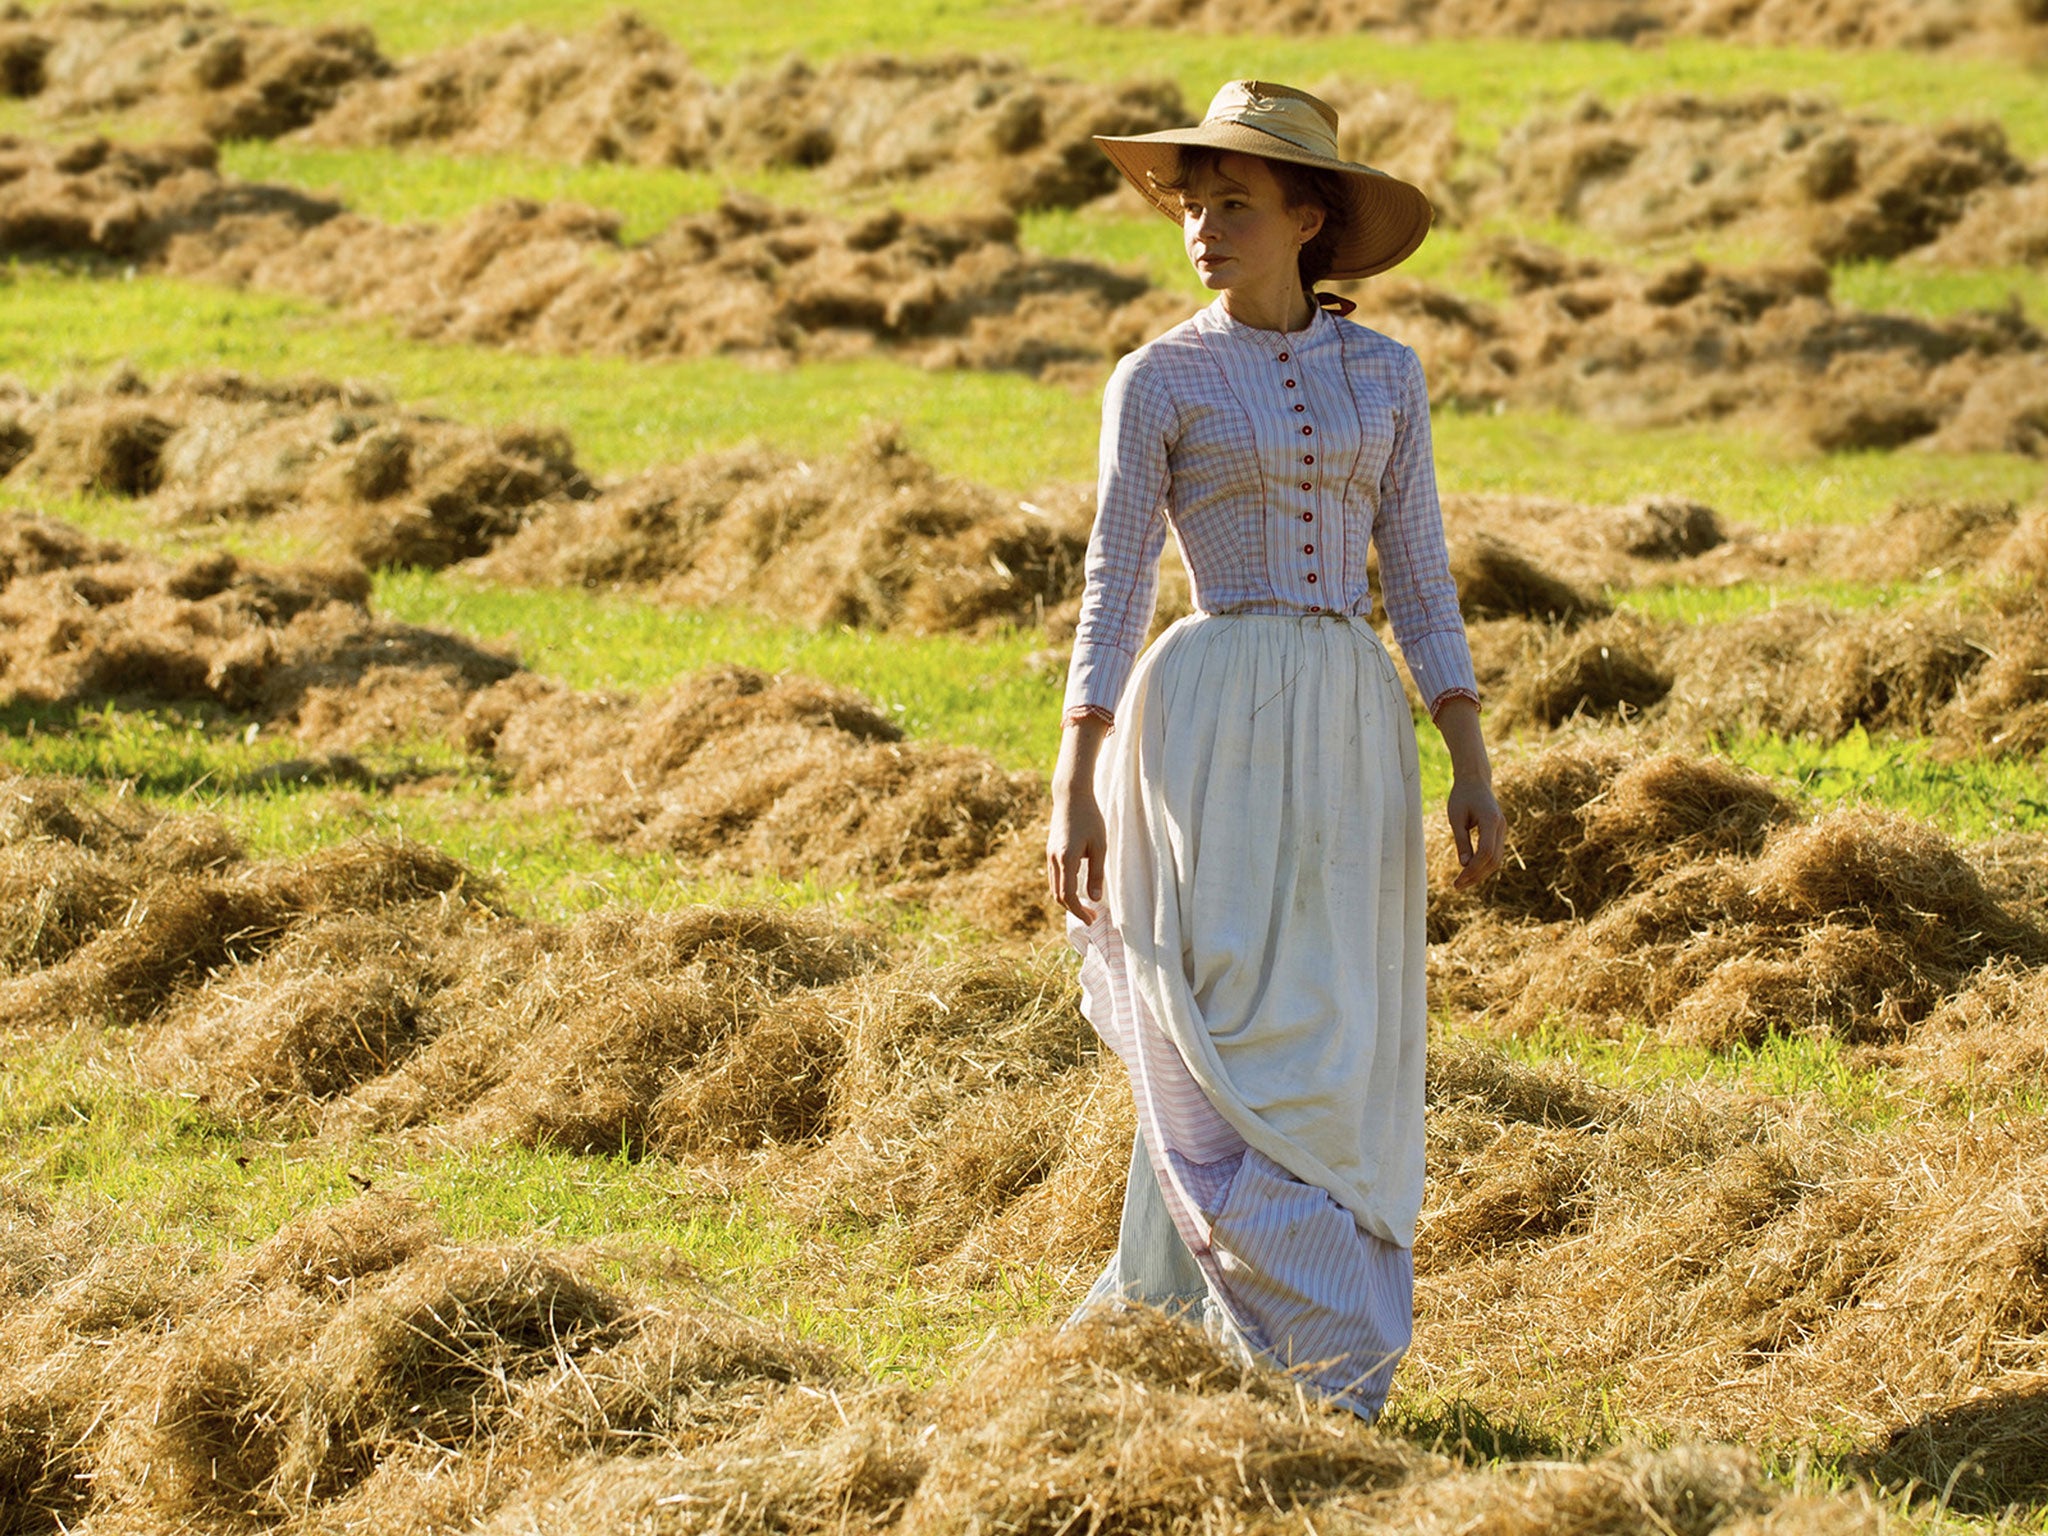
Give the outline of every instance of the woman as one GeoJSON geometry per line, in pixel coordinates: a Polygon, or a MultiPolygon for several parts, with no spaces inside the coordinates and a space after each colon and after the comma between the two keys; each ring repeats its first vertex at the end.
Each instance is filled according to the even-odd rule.
{"type": "Polygon", "coordinates": [[[1085,1013],[1130,1069],[1140,1123],[1117,1253],[1083,1307],[1119,1297],[1191,1309],[1245,1351],[1277,1363],[1361,1416],[1377,1414],[1412,1329],[1412,1240],[1422,1192],[1425,1013],[1424,875],[1415,734],[1391,659],[1368,625],[1367,541],[1377,547],[1391,625],[1455,765],[1448,810],[1467,888],[1497,867],[1505,831],[1479,726],[1478,697],[1436,503],[1426,388],[1413,351],[1319,306],[1312,282],[1384,271],[1420,245],[1432,213],[1418,189],[1336,155],[1336,113],[1303,91],[1242,80],[1223,87],[1200,127],[1096,141],[1158,209],[1180,222],[1188,255],[1217,302],[1122,360],[1105,391],[1098,497],[1054,791],[1047,874],[1081,955],[1085,1013]],[[1157,560],[1170,523],[1190,569],[1196,610],[1136,657],[1155,600],[1157,560]]]}

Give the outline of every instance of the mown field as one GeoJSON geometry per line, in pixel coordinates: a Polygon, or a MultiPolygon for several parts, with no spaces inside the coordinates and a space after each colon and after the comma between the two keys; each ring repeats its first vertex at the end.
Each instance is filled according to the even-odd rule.
{"type": "MultiPolygon", "coordinates": [[[[1711,1531],[2048,1530],[2048,199],[2048,20],[2030,0],[1750,7],[1154,0],[1150,5],[646,3],[631,17],[505,0],[413,7],[241,0],[215,8],[36,5],[0,13],[0,1529],[16,1531],[1711,1531]],[[1131,1128],[1127,1085],[1078,1017],[1068,952],[1039,888],[1049,769],[1090,510],[1097,395],[1113,359],[1200,303],[1169,228],[1111,183],[1087,135],[1185,122],[1234,74],[1301,82],[1340,105],[1348,150],[1427,186],[1440,224],[1414,263],[1350,291],[1428,367],[1446,511],[1514,852],[1487,890],[1453,895],[1449,841],[1433,828],[1431,1129],[1415,1346],[1378,1428],[1341,1421],[1160,1318],[1056,1330],[1113,1245],[1131,1128]]],[[[1424,721],[1425,793],[1440,804],[1449,766],[1424,721]]],[[[1170,554],[1160,622],[1187,606],[1170,554]]]]}

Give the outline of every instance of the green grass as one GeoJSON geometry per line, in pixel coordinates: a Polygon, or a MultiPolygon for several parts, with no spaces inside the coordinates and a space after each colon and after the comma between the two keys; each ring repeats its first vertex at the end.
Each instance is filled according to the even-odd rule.
{"type": "MultiPolygon", "coordinates": [[[[272,141],[243,141],[224,146],[221,171],[251,181],[279,182],[334,198],[356,211],[389,222],[450,221],[478,207],[503,199],[584,203],[619,214],[624,241],[644,240],[680,217],[712,211],[731,191],[761,197],[779,204],[855,206],[857,199],[831,195],[816,174],[796,171],[705,172],[619,164],[580,165],[504,156],[453,156],[422,150],[326,149],[272,141]]],[[[885,200],[870,192],[865,202],[885,200]]]]}
{"type": "Polygon", "coordinates": [[[1064,668],[1032,659],[1046,644],[1037,632],[1016,631],[978,640],[948,635],[899,635],[842,627],[815,631],[738,611],[665,608],[633,598],[558,589],[503,589],[425,573],[388,573],[380,577],[372,605],[390,618],[512,641],[529,667],[582,688],[656,689],[702,667],[721,662],[809,674],[860,691],[889,711],[911,735],[979,745],[1010,767],[1048,767],[1056,746],[1064,668]]]}
{"type": "Polygon", "coordinates": [[[1026,492],[1051,481],[1092,475],[1097,402],[1083,393],[1044,386],[1018,375],[969,371],[936,373],[886,359],[808,364],[801,369],[760,366],[723,357],[647,362],[594,356],[561,357],[409,340],[391,323],[346,321],[318,304],[157,278],[109,279],[26,263],[0,270],[0,301],[10,320],[0,331],[0,371],[41,387],[70,374],[96,375],[124,360],[151,377],[184,369],[227,368],[272,375],[310,374],[372,382],[412,406],[483,423],[532,422],[570,430],[584,465],[600,473],[623,473],[758,437],[820,453],[847,447],[873,420],[900,421],[916,448],[950,471],[1026,492]]]}
{"type": "Polygon", "coordinates": [[[1947,583],[1877,583],[1842,581],[1809,581],[1780,584],[1744,581],[1725,586],[1699,587],[1679,584],[1608,590],[1605,595],[1613,604],[1658,621],[1693,624],[1723,622],[1791,602],[1816,603],[1844,610],[1880,607],[1949,588],[1947,583]]]}
{"type": "Polygon", "coordinates": [[[1976,841],[2009,832],[2048,832],[2048,785],[2041,762],[2018,758],[1942,758],[1926,740],[1873,738],[1859,728],[1840,741],[1828,744],[1767,734],[1723,740],[1716,749],[1743,766],[1794,783],[1818,806],[1876,805],[1931,822],[1954,837],[1976,841]]]}

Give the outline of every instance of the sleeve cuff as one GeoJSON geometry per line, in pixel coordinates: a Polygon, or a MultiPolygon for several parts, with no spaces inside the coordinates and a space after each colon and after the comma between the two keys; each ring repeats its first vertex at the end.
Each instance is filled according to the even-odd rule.
{"type": "Polygon", "coordinates": [[[1478,706],[1481,701],[1475,690],[1462,687],[1453,687],[1443,691],[1428,706],[1430,717],[1434,721],[1442,707],[1453,699],[1465,699],[1478,706]]]}
{"type": "Polygon", "coordinates": [[[1088,720],[1098,720],[1109,728],[1114,729],[1114,712],[1104,706],[1093,704],[1077,704],[1066,709],[1062,719],[1062,728],[1088,720]]]}

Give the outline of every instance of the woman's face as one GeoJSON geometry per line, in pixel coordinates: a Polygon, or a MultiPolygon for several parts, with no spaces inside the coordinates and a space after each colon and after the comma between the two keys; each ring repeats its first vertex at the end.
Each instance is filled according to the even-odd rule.
{"type": "Polygon", "coordinates": [[[1222,156],[1212,169],[1197,171],[1182,192],[1184,245],[1200,279],[1212,291],[1240,288],[1256,292],[1298,287],[1298,249],[1320,230],[1324,215],[1318,207],[1288,208],[1282,187],[1265,159],[1256,156],[1234,153],[1222,156]]]}

